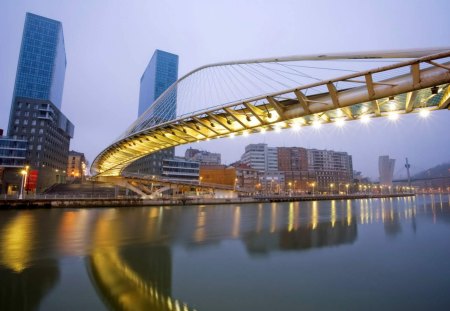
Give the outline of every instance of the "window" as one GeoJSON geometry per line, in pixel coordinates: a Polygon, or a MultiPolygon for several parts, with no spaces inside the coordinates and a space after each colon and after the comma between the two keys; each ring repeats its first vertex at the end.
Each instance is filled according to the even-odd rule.
{"type": "Polygon", "coordinates": [[[34,126],[31,130],[31,133],[35,133],[35,129],[34,126]]]}
{"type": "Polygon", "coordinates": [[[23,123],[23,125],[28,125],[28,120],[24,120],[23,123]]]}
{"type": "Polygon", "coordinates": [[[19,124],[19,119],[16,119],[14,123],[14,124],[18,125],[16,124],[19,124]]]}
{"type": "Polygon", "coordinates": [[[38,145],[37,148],[37,150],[41,150],[41,145],[38,145]]]}
{"type": "Polygon", "coordinates": [[[32,123],[33,126],[37,125],[36,124],[36,120],[33,120],[32,123]]]}
{"type": "Polygon", "coordinates": [[[39,132],[39,134],[43,134],[43,129],[40,129],[39,132]]]}

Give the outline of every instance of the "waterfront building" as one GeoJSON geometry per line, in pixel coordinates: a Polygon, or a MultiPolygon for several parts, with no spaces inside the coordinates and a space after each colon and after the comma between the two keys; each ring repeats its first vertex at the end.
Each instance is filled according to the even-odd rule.
{"type": "Polygon", "coordinates": [[[241,158],[241,163],[245,164],[259,172],[259,176],[261,188],[268,191],[301,192],[327,192],[336,191],[350,189],[353,179],[353,174],[352,157],[345,152],[338,152],[327,150],[308,149],[299,147],[268,147],[267,144],[251,144],[246,146],[245,151],[241,158]]]}
{"type": "Polygon", "coordinates": [[[388,155],[383,155],[385,156],[379,156],[379,161],[378,165],[379,169],[379,179],[380,185],[388,186],[392,186],[393,175],[394,171],[395,163],[395,159],[390,159],[388,155]]]}
{"type": "Polygon", "coordinates": [[[33,14],[27,12],[24,28],[11,107],[8,130],[8,135],[14,139],[27,140],[28,148],[26,159],[32,171],[37,172],[37,191],[40,192],[55,183],[65,182],[65,173],[70,141],[74,132],[74,126],[61,111],[62,99],[66,66],[66,56],[62,24],[58,21],[33,14]]]}
{"type": "Polygon", "coordinates": [[[67,180],[70,181],[81,181],[81,182],[85,180],[85,175],[87,164],[87,162],[84,153],[82,153],[71,150],[69,153],[68,158],[68,165],[66,170],[67,174],[67,180]]]}
{"type": "Polygon", "coordinates": [[[261,185],[259,179],[259,171],[250,167],[249,165],[242,163],[238,162],[232,165],[236,168],[237,187],[241,189],[245,189],[249,191],[261,191],[261,185]]]}
{"type": "Polygon", "coordinates": [[[268,145],[263,143],[257,144],[250,144],[245,147],[245,151],[241,158],[241,162],[248,165],[252,168],[257,170],[261,172],[274,171],[278,170],[278,156],[276,147],[268,147],[268,145]]]}
{"type": "Polygon", "coordinates": [[[199,180],[199,163],[194,161],[190,161],[185,159],[181,157],[175,157],[171,158],[167,158],[162,160],[162,176],[173,179],[188,180],[199,180]]]}
{"type": "MultiPolygon", "coordinates": [[[[176,90],[173,90],[173,95],[168,97],[167,101],[158,103],[157,105],[152,105],[158,97],[168,89],[178,78],[178,55],[159,50],[156,50],[153,55],[140,80],[140,87],[138,113],[138,117],[142,116],[144,113],[148,115],[147,119],[155,124],[171,120],[176,117],[176,90]]],[[[167,149],[145,156],[139,159],[126,168],[127,171],[146,174],[159,175],[162,173],[163,159],[169,159],[174,157],[174,148],[167,148],[167,149]]]]}
{"type": "Polygon", "coordinates": [[[212,153],[207,151],[196,149],[190,148],[185,151],[185,157],[187,160],[196,161],[200,163],[202,165],[220,165],[221,163],[221,154],[219,153],[212,153]]]}
{"type": "Polygon", "coordinates": [[[14,194],[18,192],[20,188],[22,179],[21,171],[26,167],[26,163],[27,141],[22,139],[16,139],[9,137],[3,136],[3,130],[0,128],[0,194],[14,194]]]}
{"type": "Polygon", "coordinates": [[[326,150],[308,149],[308,166],[309,170],[314,172],[316,176],[316,182],[315,189],[320,192],[333,192],[336,190],[340,192],[344,192],[352,189],[353,177],[353,173],[352,156],[347,154],[346,152],[338,152],[330,150],[326,150]]]}
{"type": "Polygon", "coordinates": [[[236,173],[236,169],[231,166],[227,167],[226,165],[200,165],[200,171],[199,169],[200,179],[200,183],[213,184],[219,184],[224,185],[233,186],[237,185],[236,173]]]}

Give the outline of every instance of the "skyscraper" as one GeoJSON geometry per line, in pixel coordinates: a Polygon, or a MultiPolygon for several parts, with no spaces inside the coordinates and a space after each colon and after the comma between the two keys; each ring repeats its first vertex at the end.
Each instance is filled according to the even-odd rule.
{"type": "Polygon", "coordinates": [[[379,159],[379,175],[380,175],[379,179],[380,185],[392,186],[393,175],[394,171],[395,163],[395,159],[390,159],[389,156],[385,155],[386,156],[380,156],[379,159]]]}
{"type": "Polygon", "coordinates": [[[62,24],[58,21],[33,14],[27,12],[24,28],[18,64],[8,129],[8,135],[16,139],[24,139],[28,141],[27,161],[34,173],[38,174],[37,185],[37,191],[41,191],[54,183],[63,182],[67,165],[67,160],[70,140],[73,136],[74,126],[60,110],[61,106],[66,66],[66,58],[62,24]]]}
{"type": "MultiPolygon", "coordinates": [[[[153,104],[157,98],[166,91],[173,83],[177,81],[178,75],[178,56],[174,54],[159,50],[156,50],[142,76],[140,82],[140,89],[139,100],[138,117],[145,113],[147,114],[147,118],[151,123],[156,124],[171,120],[176,117],[176,89],[172,90],[172,93],[165,97],[163,101],[153,104]]],[[[136,161],[126,168],[130,171],[148,174],[160,175],[164,158],[174,158],[174,148],[169,148],[144,157],[136,161]]]]}
{"type": "MultiPolygon", "coordinates": [[[[150,107],[153,102],[177,80],[178,76],[178,55],[159,50],[156,50],[142,76],[140,82],[139,104],[138,117],[150,107]]],[[[174,100],[169,103],[169,107],[165,105],[153,112],[154,115],[161,114],[161,110],[163,109],[169,112],[168,114],[171,118],[175,118],[176,114],[176,100],[174,100]]]]}

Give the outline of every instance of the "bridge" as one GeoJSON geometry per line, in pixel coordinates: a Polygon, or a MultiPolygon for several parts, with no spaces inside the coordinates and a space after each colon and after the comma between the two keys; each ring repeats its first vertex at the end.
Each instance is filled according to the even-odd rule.
{"type": "Polygon", "coordinates": [[[188,73],[173,84],[113,143],[104,149],[95,159],[90,172],[98,178],[122,176],[126,167],[140,158],[163,149],[196,142],[227,138],[288,129],[297,130],[304,126],[319,126],[326,123],[342,124],[347,121],[359,120],[364,123],[375,117],[397,118],[399,114],[418,112],[426,116],[430,111],[450,108],[450,47],[434,49],[297,56],[225,62],[203,66],[188,73]],[[172,110],[173,105],[178,110],[175,117],[172,110]]]}

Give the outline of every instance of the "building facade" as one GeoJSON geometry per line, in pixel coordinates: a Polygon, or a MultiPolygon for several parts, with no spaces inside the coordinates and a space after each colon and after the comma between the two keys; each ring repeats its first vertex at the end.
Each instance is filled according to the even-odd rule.
{"type": "Polygon", "coordinates": [[[306,193],[319,192],[333,192],[343,191],[350,187],[353,181],[353,172],[352,157],[345,152],[338,152],[327,150],[308,149],[299,147],[269,147],[265,144],[251,144],[246,146],[245,151],[241,158],[240,162],[259,172],[259,183],[261,191],[276,192],[306,193]]]}
{"type": "Polygon", "coordinates": [[[70,181],[76,181],[83,182],[85,179],[85,171],[86,173],[87,162],[84,153],[82,153],[71,150],[69,153],[68,158],[68,163],[66,171],[67,173],[67,180],[70,181]]]}
{"type": "Polygon", "coordinates": [[[201,183],[212,184],[217,184],[231,186],[236,186],[237,184],[236,173],[236,169],[231,166],[227,167],[226,165],[200,165],[200,175],[199,179],[201,183]]]}
{"type": "Polygon", "coordinates": [[[74,126],[61,111],[62,99],[66,66],[66,58],[62,24],[58,21],[32,14],[27,12],[24,28],[9,121],[8,134],[12,138],[25,140],[29,143],[26,160],[32,171],[37,172],[37,191],[40,192],[55,183],[60,183],[65,181],[67,162],[70,140],[73,136],[74,126]]]}
{"type": "Polygon", "coordinates": [[[352,157],[345,152],[338,152],[330,150],[326,150],[308,149],[308,164],[309,170],[315,173],[316,183],[314,187],[316,191],[323,192],[343,192],[350,188],[353,181],[353,172],[352,157]]]}
{"type": "Polygon", "coordinates": [[[393,176],[395,165],[395,159],[390,159],[389,156],[385,155],[379,157],[379,179],[380,185],[388,186],[392,186],[393,176]]]}
{"type": "Polygon", "coordinates": [[[250,167],[249,165],[239,162],[232,165],[236,168],[237,187],[241,189],[245,189],[245,190],[258,192],[261,191],[261,184],[259,178],[259,171],[250,167]]]}
{"type": "Polygon", "coordinates": [[[18,139],[14,139],[10,137],[3,136],[3,130],[0,128],[0,194],[8,194],[10,195],[18,193],[21,183],[22,178],[21,171],[26,167],[27,140],[18,139]]]}
{"type": "Polygon", "coordinates": [[[190,148],[185,151],[185,157],[187,160],[196,161],[200,163],[202,165],[220,165],[221,163],[221,154],[219,153],[212,153],[207,151],[196,149],[190,148]]]}
{"type": "MultiPolygon", "coordinates": [[[[176,90],[173,90],[167,100],[156,105],[152,105],[156,99],[170,87],[178,79],[178,55],[159,50],[156,50],[153,55],[141,78],[140,83],[139,103],[138,112],[138,117],[142,116],[145,112],[149,121],[156,124],[171,120],[176,117],[176,90]]],[[[169,148],[141,158],[136,161],[126,168],[127,171],[140,173],[144,174],[161,175],[162,173],[163,160],[167,158],[173,158],[175,153],[173,148],[169,148]]]]}
{"type": "Polygon", "coordinates": [[[278,155],[276,147],[268,147],[267,144],[260,143],[258,144],[250,144],[245,147],[245,151],[241,158],[241,162],[248,165],[252,168],[257,170],[261,172],[274,171],[278,171],[278,155]]]}
{"type": "Polygon", "coordinates": [[[184,180],[199,180],[199,175],[200,167],[198,162],[192,161],[187,160],[181,157],[175,157],[163,159],[162,164],[162,176],[173,179],[184,180]]]}

